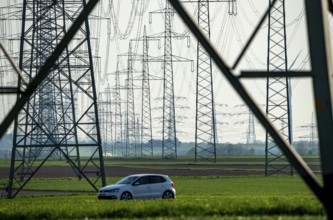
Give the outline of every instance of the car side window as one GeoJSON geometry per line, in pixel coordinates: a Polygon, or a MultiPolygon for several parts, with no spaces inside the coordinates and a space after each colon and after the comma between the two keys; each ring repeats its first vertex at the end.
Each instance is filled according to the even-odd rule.
{"type": "Polygon", "coordinates": [[[134,182],[134,185],[138,185],[149,184],[149,177],[147,176],[145,176],[140,178],[134,182]]]}
{"type": "Polygon", "coordinates": [[[160,176],[150,176],[150,183],[153,184],[166,182],[165,178],[164,178],[160,176]]]}

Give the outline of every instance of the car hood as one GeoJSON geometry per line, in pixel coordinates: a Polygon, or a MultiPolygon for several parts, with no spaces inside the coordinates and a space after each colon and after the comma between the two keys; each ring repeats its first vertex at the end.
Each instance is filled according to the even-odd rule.
{"type": "Polygon", "coordinates": [[[123,187],[127,185],[125,184],[111,184],[113,185],[109,185],[102,188],[99,190],[110,190],[123,187]]]}

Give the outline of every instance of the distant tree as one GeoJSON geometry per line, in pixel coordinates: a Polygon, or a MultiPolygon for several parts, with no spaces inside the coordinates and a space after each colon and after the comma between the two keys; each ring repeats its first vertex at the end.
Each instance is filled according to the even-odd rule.
{"type": "Polygon", "coordinates": [[[6,134],[1,138],[0,143],[0,148],[12,148],[13,138],[13,134],[9,133],[11,134],[6,134]]]}
{"type": "Polygon", "coordinates": [[[295,148],[296,148],[297,152],[302,155],[304,155],[308,154],[308,149],[305,143],[306,142],[301,141],[303,142],[298,142],[295,148]]]}
{"type": "Polygon", "coordinates": [[[249,155],[255,155],[255,149],[252,147],[249,151],[249,155]]]}

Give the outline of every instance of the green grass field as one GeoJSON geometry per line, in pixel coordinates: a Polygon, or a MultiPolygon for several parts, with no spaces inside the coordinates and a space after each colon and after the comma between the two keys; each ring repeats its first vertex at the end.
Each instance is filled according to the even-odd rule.
{"type": "MultiPolygon", "coordinates": [[[[0,219],[101,219],[116,218],[188,219],[325,219],[324,208],[298,176],[279,176],[268,177],[258,176],[239,176],[237,177],[171,177],[175,183],[177,192],[177,199],[173,200],[116,201],[99,201],[89,185],[82,181],[74,179],[33,179],[24,189],[53,190],[73,190],[84,191],[87,193],[75,195],[20,197],[13,199],[0,199],[0,219]]],[[[111,178],[107,180],[108,185],[119,178],[111,178]]]]}

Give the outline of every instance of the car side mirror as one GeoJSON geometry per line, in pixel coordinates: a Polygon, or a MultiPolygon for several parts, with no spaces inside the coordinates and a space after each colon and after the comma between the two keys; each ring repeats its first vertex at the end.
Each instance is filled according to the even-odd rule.
{"type": "Polygon", "coordinates": [[[135,186],[140,185],[140,182],[134,182],[133,185],[135,186]]]}

